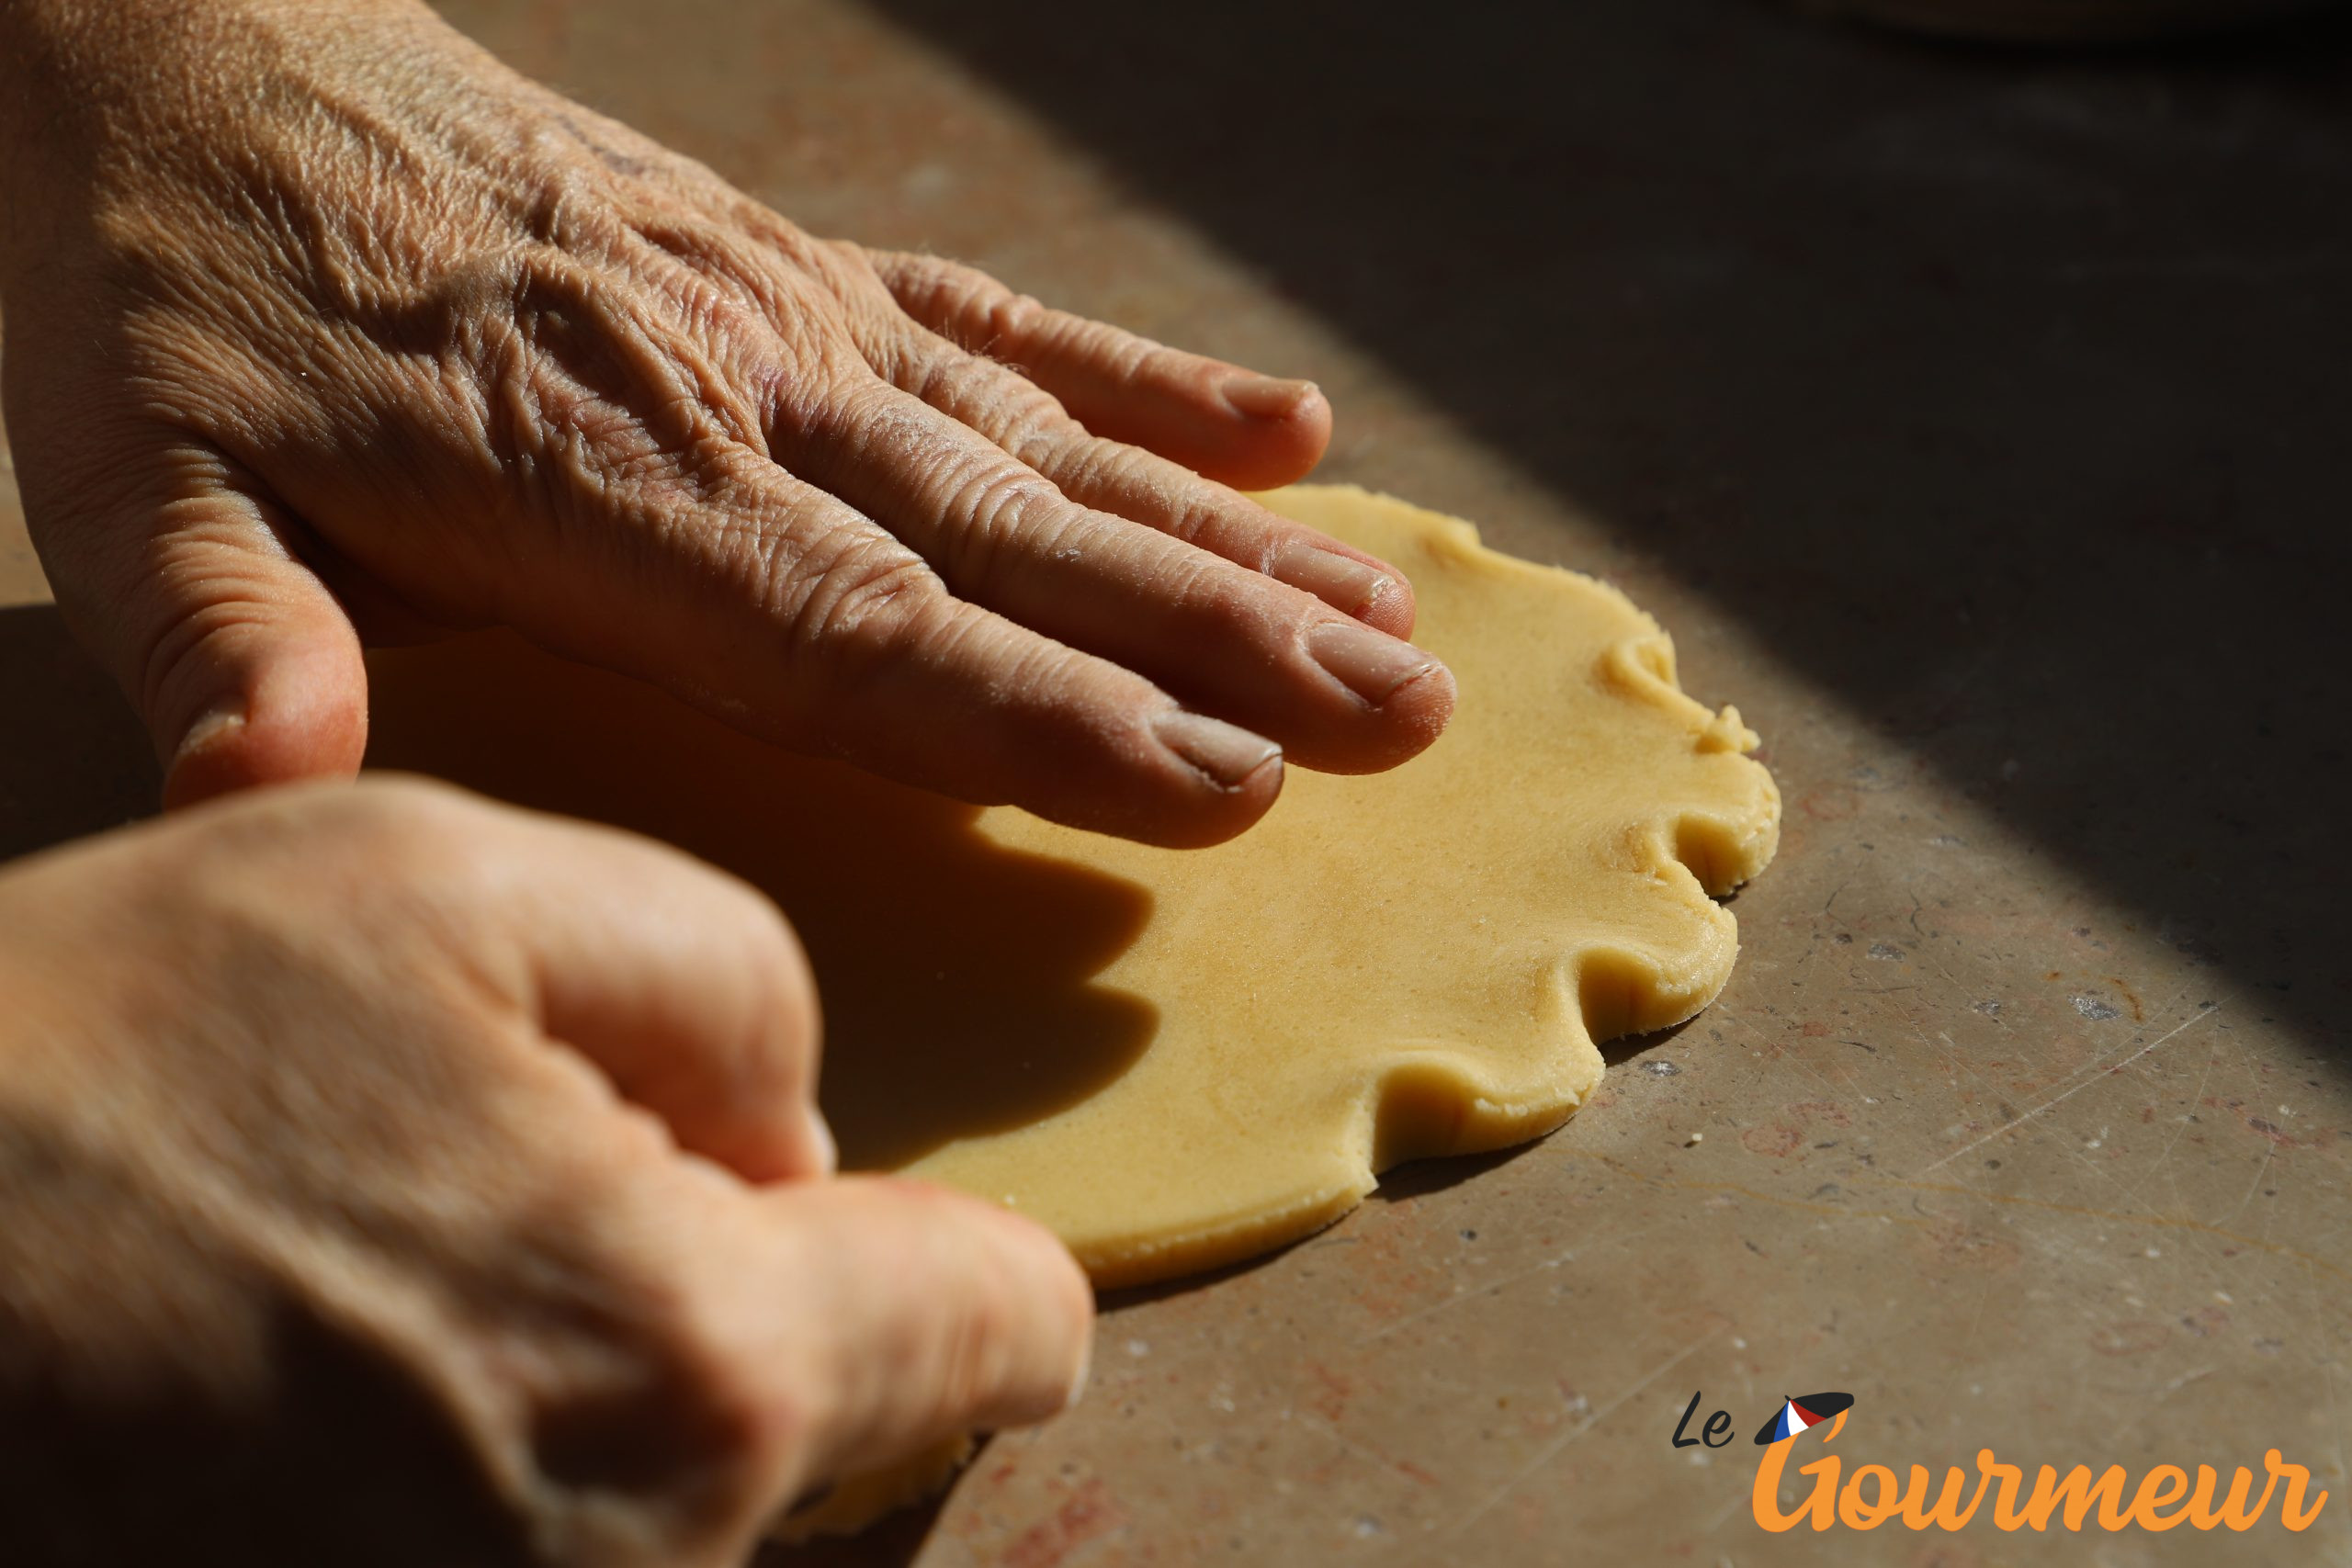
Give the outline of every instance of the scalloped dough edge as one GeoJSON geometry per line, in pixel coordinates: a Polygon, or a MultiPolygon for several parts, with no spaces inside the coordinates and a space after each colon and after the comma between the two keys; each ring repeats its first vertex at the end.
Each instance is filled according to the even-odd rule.
{"type": "MultiPolygon", "coordinates": [[[[1606,1070],[1600,1044],[1675,1027],[1704,1010],[1727,985],[1738,953],[1736,917],[1714,901],[1764,870],[1777,851],[1781,799],[1769,772],[1758,767],[1758,811],[1744,820],[1695,809],[1632,825],[1640,869],[1674,886],[1718,939],[1678,963],[1634,947],[1600,944],[1566,953],[1555,972],[1555,1012],[1563,1031],[1561,1076],[1536,1092],[1511,1095],[1463,1066],[1460,1043],[1428,1041],[1408,1045],[1369,1075],[1329,1181],[1282,1208],[1234,1213],[1178,1233],[1081,1245],[1076,1256],[1099,1289],[1126,1288],[1230,1266],[1307,1238],[1342,1218],[1378,1188],[1380,1175],[1409,1161],[1491,1152],[1543,1137],[1565,1123],[1586,1103],[1606,1070]]],[[[1614,598],[1649,629],[1611,647],[1601,657],[1601,677],[1632,696],[1684,718],[1698,752],[1749,752],[1761,743],[1732,705],[1712,710],[1680,689],[1671,637],[1621,590],[1596,578],[1488,549],[1473,523],[1355,486],[1304,486],[1260,496],[1280,513],[1285,494],[1336,498],[1409,517],[1430,550],[1477,568],[1546,580],[1566,578],[1614,598]]]]}

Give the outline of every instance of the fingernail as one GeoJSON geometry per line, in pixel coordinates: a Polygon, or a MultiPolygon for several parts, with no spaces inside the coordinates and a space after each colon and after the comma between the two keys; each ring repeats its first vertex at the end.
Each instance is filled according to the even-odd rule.
{"type": "Polygon", "coordinates": [[[1222,385],[1223,396],[1231,407],[1247,417],[1264,419],[1281,419],[1292,414],[1317,389],[1312,381],[1244,374],[1227,378],[1222,385]]]}
{"type": "Polygon", "coordinates": [[[1275,743],[1238,727],[1204,715],[1171,709],[1153,722],[1157,739],[1224,790],[1237,790],[1270,762],[1278,766],[1282,750],[1275,743]]]}
{"type": "Polygon", "coordinates": [[[243,727],[246,721],[246,713],[242,705],[223,705],[210,710],[198,718],[184,733],[171,760],[176,761],[203,750],[229,733],[243,727]]]}
{"type": "Polygon", "coordinates": [[[1323,669],[1371,705],[1380,706],[1405,686],[1439,667],[1439,661],[1421,649],[1352,621],[1332,621],[1317,626],[1309,635],[1306,645],[1311,655],[1323,669]]]}
{"type": "Polygon", "coordinates": [[[829,1178],[837,1172],[839,1160],[837,1143],[821,1111],[812,1104],[806,1111],[808,1137],[817,1160],[817,1175],[829,1178]]]}
{"type": "Polygon", "coordinates": [[[194,805],[242,782],[209,754],[218,751],[232,755],[233,741],[249,721],[243,707],[223,705],[208,711],[186,729],[172,754],[164,760],[162,803],[167,812],[194,805]]]}
{"type": "Polygon", "coordinates": [[[1373,605],[1392,583],[1390,576],[1359,560],[1315,546],[1293,544],[1280,553],[1270,573],[1278,581],[1311,593],[1347,614],[1359,615],[1373,605]]]}
{"type": "Polygon", "coordinates": [[[1083,1348],[1077,1371],[1067,1391],[1061,1409],[1067,1411],[1076,1406],[1081,1399],[1090,1381],[1092,1345],[1091,1340],[1083,1348]]]}

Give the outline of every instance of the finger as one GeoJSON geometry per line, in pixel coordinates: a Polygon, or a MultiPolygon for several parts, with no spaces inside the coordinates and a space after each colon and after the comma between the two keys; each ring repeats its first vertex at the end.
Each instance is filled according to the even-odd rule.
{"type": "Polygon", "coordinates": [[[905,393],[876,380],[808,405],[771,437],[783,462],[891,528],[934,568],[951,591],[1040,633],[1136,670],[1191,705],[1279,741],[1292,759],[1326,771],[1365,772],[1395,765],[1433,740],[1452,709],[1453,680],[1434,656],[1340,614],[1312,596],[1148,527],[1076,505],[983,435],[905,393]]]}
{"type": "Polygon", "coordinates": [[[456,882],[468,931],[489,924],[505,939],[500,951],[475,946],[464,957],[494,976],[539,1032],[594,1063],[621,1097],[661,1118],[679,1145],[760,1182],[831,1174],[835,1146],[816,1106],[820,1030],[815,985],[802,948],[776,907],[752,886],[673,849],[630,834],[481,803],[455,791],[410,780],[370,784],[453,845],[464,868],[456,882]]]}
{"type": "Polygon", "coordinates": [[[928,1184],[885,1178],[854,1178],[771,1191],[761,1198],[764,1222],[779,1245],[768,1256],[777,1270],[775,1286],[762,1303],[774,1348],[760,1363],[794,1378],[786,1389],[807,1416],[809,1446],[803,1484],[861,1473],[896,1462],[955,1434],[1034,1423],[1068,1408],[1082,1392],[1091,1340],[1093,1303],[1090,1285],[1067,1249],[1045,1228],[995,1205],[928,1184]]]}
{"type": "MultiPolygon", "coordinates": [[[[1056,821],[1175,847],[1218,842],[1239,832],[1272,806],[1282,784],[1282,751],[1272,740],[1182,707],[1147,680],[955,597],[920,558],[840,499],[762,461],[757,475],[710,501],[704,515],[667,538],[686,589],[666,611],[610,618],[645,642],[629,649],[628,661],[733,723],[806,748],[811,744],[880,773],[979,804],[1012,802],[1056,821]],[[730,584],[726,614],[711,614],[713,579],[730,584]]],[[[585,655],[611,660],[609,646],[585,655]]]]}
{"type": "Polygon", "coordinates": [[[1148,525],[1320,598],[1334,608],[1398,637],[1409,636],[1415,616],[1412,592],[1403,574],[1376,557],[1275,513],[1235,491],[1142,448],[1091,434],[1047,392],[1012,370],[918,329],[907,331],[885,361],[892,383],[981,434],[1051,481],[1070,502],[1148,525]]]}
{"type": "Polygon", "coordinates": [[[28,507],[60,603],[85,642],[111,670],[140,712],[165,769],[164,803],[173,808],[254,784],[356,773],[366,745],[367,687],[358,638],[333,593],[290,547],[291,520],[234,467],[211,453],[159,443],[119,455],[119,477],[70,480],[41,468],[28,479],[28,507]]]}
{"type": "Polygon", "coordinates": [[[1241,489],[1262,489],[1294,481],[1312,469],[1329,441],[1331,411],[1311,382],[1270,378],[1219,361],[1177,351],[1102,322],[1046,307],[977,270],[935,257],[875,251],[867,256],[902,310],[922,326],[969,350],[1011,364],[1056,398],[1089,430],[1109,439],[1146,447],[1200,473],[1241,489]]]}

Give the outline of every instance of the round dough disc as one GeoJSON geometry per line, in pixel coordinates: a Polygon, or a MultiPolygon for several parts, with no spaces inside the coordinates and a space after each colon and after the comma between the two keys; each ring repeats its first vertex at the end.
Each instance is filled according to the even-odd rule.
{"type": "Polygon", "coordinates": [[[1414,640],[1446,660],[1460,686],[1455,717],[1429,752],[1385,773],[1346,777],[1290,769],[1273,812],[1240,838],[1209,850],[1167,851],[1080,833],[1006,808],[984,814],[978,830],[1011,850],[1078,862],[1144,889],[1150,903],[1140,931],[1092,979],[1150,1005],[1150,1040],[1121,1076],[1055,1116],[942,1146],[908,1164],[908,1172],[1001,1199],[1056,1228],[1100,1281],[1127,1283],[1187,1272],[1272,1248],[1326,1224],[1362,1200],[1380,1170],[1407,1158],[1488,1149],[1534,1137],[1564,1122],[1600,1079],[1600,1041],[1680,1023],[1712,1000],[1728,977],[1737,948],[1734,917],[1711,900],[1760,870],[1777,843],[1779,796],[1735,710],[1712,713],[1678,690],[1671,645],[1654,621],[1608,585],[1484,549],[1471,525],[1348,487],[1297,487],[1261,497],[1272,508],[1374,553],[1404,571],[1419,602],[1414,640]]]}

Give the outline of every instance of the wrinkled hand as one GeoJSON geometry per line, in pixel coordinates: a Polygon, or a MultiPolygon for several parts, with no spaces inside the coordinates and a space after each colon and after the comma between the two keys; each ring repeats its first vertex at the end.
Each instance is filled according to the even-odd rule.
{"type": "Polygon", "coordinates": [[[407,0],[0,0],[2,89],[19,92],[5,269],[6,407],[29,518],[60,600],[146,715],[179,803],[256,781],[351,771],[365,743],[359,637],[507,623],[553,650],[651,679],[745,729],[978,802],[1012,801],[1060,820],[1174,844],[1219,840],[1256,819],[1278,791],[1283,757],[1336,772],[1385,768],[1427,745],[1451,711],[1451,676],[1409,643],[1410,590],[1394,570],[1225,489],[1295,479],[1320,455],[1329,419],[1319,395],[1044,308],[962,266],[814,240],[696,164],[512,73],[407,0]]]}
{"type": "Polygon", "coordinates": [[[600,1568],[699,1568],[742,1562],[763,1524],[807,1486],[891,1461],[956,1431],[1038,1418],[1063,1406],[1083,1365],[1092,1304],[1082,1274],[1049,1233],[990,1205],[908,1181],[826,1178],[831,1152],[811,1108],[817,1024],[807,970],[786,924],[756,892],[674,852],[619,834],[491,807],[437,785],[400,782],[255,794],[31,861],[0,878],[0,1561],[28,1568],[67,1563],[600,1564],[600,1568]]]}

